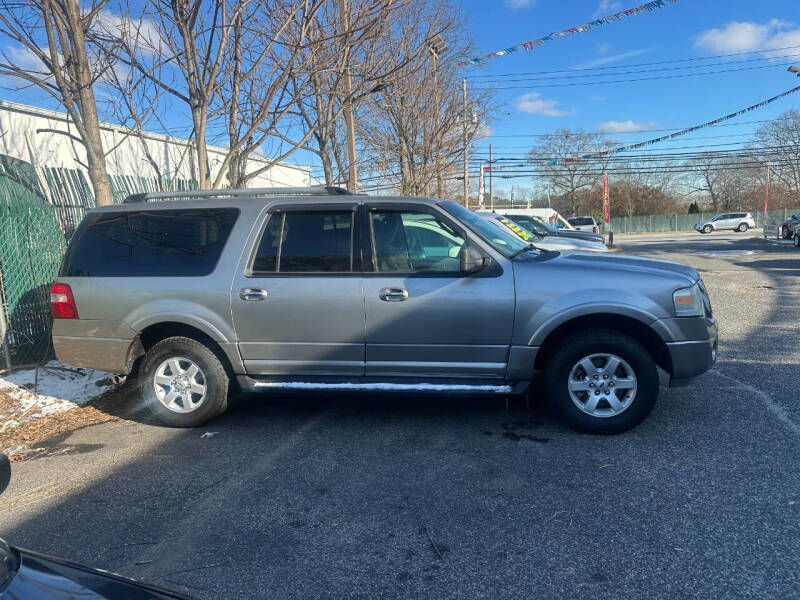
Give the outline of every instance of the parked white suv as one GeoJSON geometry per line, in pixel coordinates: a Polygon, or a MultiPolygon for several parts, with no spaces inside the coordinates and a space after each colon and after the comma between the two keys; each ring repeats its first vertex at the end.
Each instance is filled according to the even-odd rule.
{"type": "Polygon", "coordinates": [[[739,212],[734,213],[727,213],[719,214],[705,221],[694,224],[695,230],[701,233],[710,233],[717,230],[730,230],[742,232],[746,232],[749,228],[755,228],[755,221],[751,213],[739,212]]]}
{"type": "Polygon", "coordinates": [[[598,232],[598,225],[594,217],[590,216],[569,217],[568,221],[576,230],[589,232],[597,234],[598,232]]]}

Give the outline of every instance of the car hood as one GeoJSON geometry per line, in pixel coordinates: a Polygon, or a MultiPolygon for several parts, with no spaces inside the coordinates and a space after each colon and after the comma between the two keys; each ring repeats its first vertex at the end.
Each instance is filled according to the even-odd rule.
{"type": "Polygon", "coordinates": [[[690,285],[699,279],[699,273],[692,267],[669,261],[617,254],[593,254],[578,252],[572,253],[563,253],[553,260],[560,261],[564,267],[590,268],[595,274],[598,270],[620,272],[628,274],[640,273],[646,275],[671,279],[678,285],[690,285]]]}
{"type": "Polygon", "coordinates": [[[589,232],[585,232],[576,230],[568,230],[560,229],[556,235],[556,237],[571,239],[579,239],[589,241],[591,242],[604,243],[604,238],[602,234],[597,234],[589,232]]]}
{"type": "Polygon", "coordinates": [[[607,252],[608,250],[606,246],[598,242],[594,242],[587,240],[569,238],[558,236],[544,236],[546,237],[530,241],[533,245],[544,250],[569,252],[573,251],[590,252],[607,252]]]}

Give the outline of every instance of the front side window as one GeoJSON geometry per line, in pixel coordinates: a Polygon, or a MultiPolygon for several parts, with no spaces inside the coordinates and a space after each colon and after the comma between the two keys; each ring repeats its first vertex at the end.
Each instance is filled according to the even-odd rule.
{"type": "Polygon", "coordinates": [[[352,272],[353,215],[352,211],[310,211],[301,212],[274,213],[270,217],[261,236],[252,266],[253,273],[282,272],[292,273],[327,272],[352,272]]]}
{"type": "Polygon", "coordinates": [[[120,277],[174,276],[202,276],[210,274],[215,268],[239,212],[235,207],[214,209],[190,209],[100,212],[89,215],[76,233],[67,252],[61,272],[62,276],[120,277]]]}
{"type": "Polygon", "coordinates": [[[529,248],[528,244],[506,228],[494,224],[490,221],[453,201],[445,201],[438,205],[467,226],[479,237],[489,244],[504,256],[508,258],[529,248]]]}
{"type": "Polygon", "coordinates": [[[465,243],[464,238],[451,227],[431,214],[421,212],[397,210],[375,210],[370,213],[376,267],[379,272],[445,272],[456,273],[460,271],[460,252],[465,243]]]}

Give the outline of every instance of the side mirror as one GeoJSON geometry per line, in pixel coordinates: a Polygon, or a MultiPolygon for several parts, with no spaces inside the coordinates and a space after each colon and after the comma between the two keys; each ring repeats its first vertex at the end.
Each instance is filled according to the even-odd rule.
{"type": "Polygon", "coordinates": [[[462,248],[459,254],[460,266],[460,271],[463,273],[476,273],[486,268],[489,264],[491,259],[483,254],[475,248],[469,244],[465,244],[462,248]]]}
{"type": "Polygon", "coordinates": [[[6,489],[10,481],[11,473],[10,462],[8,458],[4,453],[0,453],[0,494],[6,489]]]}

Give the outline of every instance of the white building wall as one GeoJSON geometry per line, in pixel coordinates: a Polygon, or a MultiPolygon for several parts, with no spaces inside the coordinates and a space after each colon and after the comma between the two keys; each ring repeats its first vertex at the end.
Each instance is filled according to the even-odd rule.
{"type": "MultiPolygon", "coordinates": [[[[85,152],[81,144],[67,134],[77,135],[66,114],[0,100],[0,153],[32,163],[31,149],[41,166],[85,169],[85,152]]],[[[110,175],[125,175],[137,177],[157,178],[156,170],[146,157],[145,146],[161,170],[162,176],[172,179],[196,180],[192,146],[187,140],[149,133],[139,136],[131,134],[129,130],[115,125],[101,123],[104,147],[108,153],[107,168],[110,175]]],[[[248,187],[305,187],[316,183],[310,176],[311,167],[280,163],[256,177],[248,183],[248,187]]],[[[226,148],[208,146],[211,173],[216,175],[226,153],[226,148]]],[[[264,158],[252,154],[248,159],[247,172],[253,172],[268,163],[264,158]]]]}

